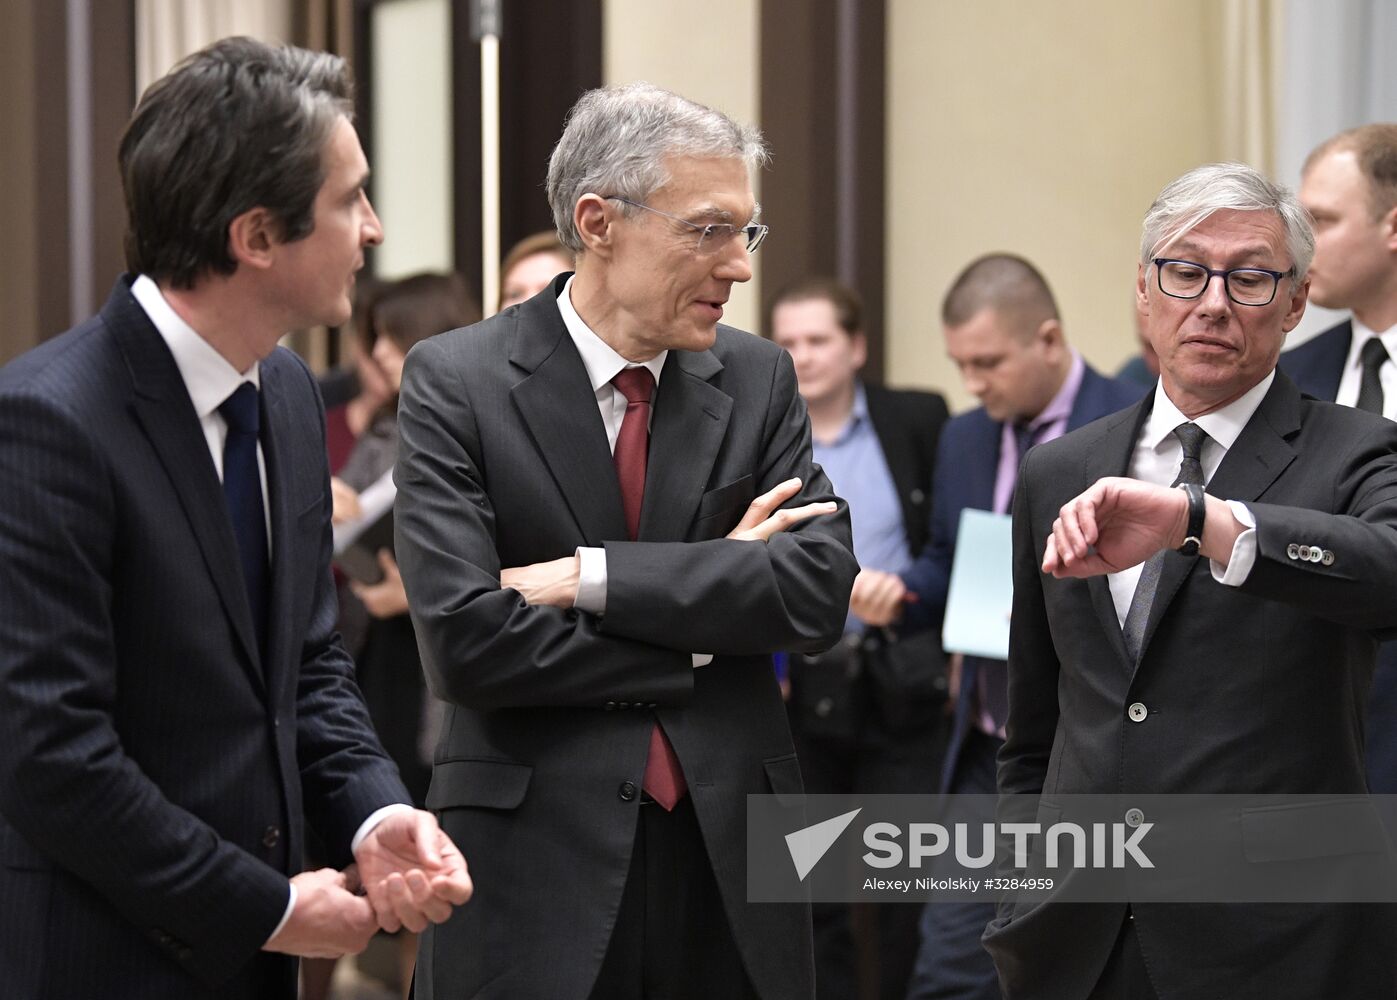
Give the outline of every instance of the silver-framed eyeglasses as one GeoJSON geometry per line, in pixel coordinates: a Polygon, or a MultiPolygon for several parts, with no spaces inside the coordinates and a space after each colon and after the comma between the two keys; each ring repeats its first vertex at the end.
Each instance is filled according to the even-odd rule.
{"type": "Polygon", "coordinates": [[[741,234],[748,252],[753,253],[759,248],[769,232],[769,228],[766,224],[750,223],[744,226],[736,226],[726,223],[698,224],[620,196],[602,196],[609,200],[614,200],[674,221],[697,235],[696,251],[701,254],[715,253],[728,246],[733,238],[741,234]]]}
{"type": "Polygon", "coordinates": [[[1162,258],[1154,258],[1159,288],[1164,294],[1181,299],[1194,299],[1203,295],[1213,277],[1222,277],[1227,296],[1237,304],[1251,306],[1266,306],[1274,300],[1280,278],[1291,275],[1291,271],[1278,271],[1254,267],[1223,269],[1211,269],[1192,261],[1162,258]]]}

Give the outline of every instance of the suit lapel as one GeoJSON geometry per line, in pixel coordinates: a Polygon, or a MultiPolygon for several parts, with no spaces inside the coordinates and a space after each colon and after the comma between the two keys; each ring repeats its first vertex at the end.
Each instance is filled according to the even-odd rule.
{"type": "Polygon", "coordinates": [[[641,513],[639,537],[647,541],[683,541],[725,436],[732,407],[732,398],[707,381],[724,367],[710,351],[694,352],[671,350],[668,355],[657,390],[652,419],[644,500],[641,513]]]}
{"type": "Polygon", "coordinates": [[[131,373],[136,394],[132,407],[136,418],[160,459],[193,531],[207,569],[241,644],[251,680],[262,691],[262,678],[256,664],[260,662],[236,545],[222,489],[215,471],[201,426],[177,367],[162,338],[123,285],[118,287],[102,312],[103,318],[114,334],[131,373]]]}
{"type": "MultiPolygon", "coordinates": [[[[1091,485],[1103,477],[1128,476],[1135,443],[1138,438],[1141,426],[1152,408],[1153,395],[1149,394],[1138,403],[1107,418],[1097,439],[1085,446],[1083,482],[1091,485]]],[[[1134,669],[1125,647],[1119,619],[1106,575],[1096,575],[1086,580],[1092,604],[1108,641],[1122,663],[1134,669]]]]}
{"type": "Polygon", "coordinates": [[[584,365],[557,309],[556,298],[542,293],[521,306],[511,346],[511,362],[529,374],[511,389],[511,396],[567,504],[587,545],[598,546],[605,540],[626,540],[627,534],[619,486],[600,412],[584,365]]]}
{"type": "MultiPolygon", "coordinates": [[[[1206,492],[1218,498],[1248,502],[1256,500],[1297,456],[1288,439],[1300,429],[1299,408],[1300,400],[1299,391],[1284,373],[1278,371],[1273,384],[1208,483],[1206,492]]],[[[1183,583],[1200,559],[1169,552],[1164,562],[1142,642],[1142,651],[1147,649],[1160,620],[1183,583]]]]}
{"type": "Polygon", "coordinates": [[[271,691],[277,691],[283,680],[281,666],[290,661],[290,621],[295,571],[301,560],[316,558],[317,553],[298,553],[293,551],[294,531],[290,483],[295,458],[289,454],[290,444],[294,437],[280,369],[269,359],[261,365],[262,444],[266,468],[271,538],[271,590],[268,608],[266,682],[271,691]]]}

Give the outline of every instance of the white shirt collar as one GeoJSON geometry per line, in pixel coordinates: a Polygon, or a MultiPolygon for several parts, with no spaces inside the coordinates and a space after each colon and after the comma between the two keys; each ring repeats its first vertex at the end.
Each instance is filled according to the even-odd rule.
{"type": "MultiPolygon", "coordinates": [[[[1210,439],[1218,443],[1224,452],[1230,449],[1259,406],[1275,379],[1274,369],[1265,378],[1237,399],[1214,411],[1196,418],[1191,421],[1203,429],[1210,439]]],[[[1156,386],[1153,408],[1142,433],[1142,442],[1157,451],[1168,440],[1177,426],[1190,421],[1167,396],[1161,379],[1156,386]]]]}
{"type": "Polygon", "coordinates": [[[180,317],[169,304],[154,281],[145,275],[140,275],[132,285],[131,292],[160,334],[171,352],[198,416],[202,420],[217,409],[245,380],[260,388],[260,362],[254,363],[246,373],[240,373],[206,340],[180,317]]]}
{"type": "Polygon", "coordinates": [[[1357,316],[1350,316],[1351,332],[1350,348],[1346,364],[1346,370],[1358,368],[1361,362],[1361,350],[1368,340],[1375,337],[1381,340],[1390,357],[1397,360],[1397,324],[1380,333],[1376,332],[1358,320],[1357,316]]]}
{"type": "MultiPolygon", "coordinates": [[[[587,371],[592,390],[595,394],[623,369],[634,365],[618,353],[586,325],[571,302],[570,289],[575,276],[568,278],[557,298],[558,306],[566,327],[578,350],[587,371]]],[[[655,379],[657,386],[668,353],[667,349],[642,364],[650,370],[655,379]]]]}

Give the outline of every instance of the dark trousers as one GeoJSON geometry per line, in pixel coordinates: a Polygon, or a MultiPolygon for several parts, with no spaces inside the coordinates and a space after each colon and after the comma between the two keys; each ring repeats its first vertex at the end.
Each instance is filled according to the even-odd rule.
{"type": "Polygon", "coordinates": [[[670,813],[649,799],[642,804],[632,858],[615,927],[591,996],[597,1000],[705,1000],[718,997],[756,1000],[757,996],[748,978],[727,920],[690,797],[686,795],[670,813]]]}
{"type": "Polygon", "coordinates": [[[1133,919],[1127,914],[1115,945],[1099,980],[1086,1000],[1158,1000],[1158,996],[1151,983],[1141,950],[1133,919]]]}
{"type": "MultiPolygon", "coordinates": [[[[920,945],[907,995],[908,1000],[1000,1000],[1001,996],[996,970],[980,939],[986,926],[995,917],[995,905],[987,903],[931,900],[922,910],[920,926],[920,945]]],[[[996,790],[996,757],[1001,741],[978,730],[971,730],[962,749],[949,787],[952,794],[994,794],[996,790]]]]}
{"type": "MultiPolygon", "coordinates": [[[[852,907],[848,904],[814,903],[812,907],[817,1000],[856,1000],[861,997],[902,1000],[917,952],[919,904],[881,903],[852,907]],[[865,949],[871,953],[862,963],[854,929],[857,924],[865,949]]],[[[942,766],[947,725],[943,718],[903,734],[889,734],[878,729],[867,712],[854,738],[812,735],[794,711],[791,725],[807,794],[934,794],[942,766]]]]}

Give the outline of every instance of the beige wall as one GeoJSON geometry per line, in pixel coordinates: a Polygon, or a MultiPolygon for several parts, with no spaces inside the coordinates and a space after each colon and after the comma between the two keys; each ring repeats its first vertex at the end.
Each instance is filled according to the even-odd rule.
{"type": "Polygon", "coordinates": [[[958,410],[971,402],[944,354],[939,318],[940,299],[959,270],[978,254],[1001,250],[1022,253],[1042,269],[1056,293],[1068,337],[1095,367],[1112,371],[1134,351],[1132,294],[1141,220],[1154,195],[1173,176],[1219,155],[1216,66],[1218,11],[1208,0],[1179,0],[1164,18],[1158,5],[1069,0],[1040,5],[999,0],[966,3],[888,0],[888,379],[891,384],[940,387],[958,410]]]}
{"type": "MultiPolygon", "coordinates": [[[[759,125],[758,21],[760,0],[713,0],[699,5],[688,0],[606,0],[604,5],[603,68],[605,84],[647,81],[718,109],[740,121],[759,125]]],[[[760,252],[753,258],[754,280],[734,289],[723,321],[743,329],[757,331],[760,317],[760,252]]],[[[760,178],[754,182],[760,199],[760,178]]]]}

